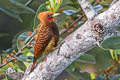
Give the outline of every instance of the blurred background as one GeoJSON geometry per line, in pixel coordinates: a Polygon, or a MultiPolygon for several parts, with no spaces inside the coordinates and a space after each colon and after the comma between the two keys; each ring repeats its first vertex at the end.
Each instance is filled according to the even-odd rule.
{"type": "Polygon", "coordinates": [[[25,28],[23,27],[24,25],[12,17],[2,12],[0,12],[0,53],[4,50],[5,50],[12,47],[12,41],[15,36],[18,32],[20,32],[25,28]]]}
{"type": "MultiPolygon", "coordinates": [[[[7,63],[8,59],[14,56],[16,52],[17,52],[24,46],[26,42],[28,42],[31,37],[32,32],[33,33],[37,26],[40,22],[36,17],[38,13],[47,10],[53,10],[53,12],[59,12],[62,14],[61,15],[57,17],[56,21],[59,27],[59,31],[65,29],[71,25],[74,21],[80,17],[81,17],[69,30],[60,37],[60,42],[68,35],[70,34],[82,25],[87,19],[79,4],[77,0],[0,0],[0,64],[7,63]]],[[[74,62],[65,70],[61,74],[56,80],[118,80],[120,76],[119,71],[120,73],[120,64],[119,66],[120,59],[120,55],[119,57],[120,51],[120,47],[119,47],[114,44],[119,43],[120,39],[119,37],[115,38],[110,38],[109,41],[107,40],[103,42],[102,47],[109,50],[104,50],[98,47],[98,46],[89,51],[84,55],[79,58],[74,62]],[[112,43],[110,42],[114,40],[111,45],[107,45],[108,43],[106,42],[112,43]]],[[[0,68],[0,76],[4,74],[8,67],[11,67],[17,70],[17,71],[24,72],[27,66],[32,62],[33,56],[33,50],[31,46],[31,45],[24,50],[23,49],[23,54],[17,55],[15,60],[12,61],[8,64],[0,68]]],[[[90,1],[94,8],[99,13],[101,13],[109,8],[109,6],[112,1],[113,0],[90,0],[90,1]]],[[[1,79],[4,80],[12,80],[10,76],[5,76],[1,79]]]]}

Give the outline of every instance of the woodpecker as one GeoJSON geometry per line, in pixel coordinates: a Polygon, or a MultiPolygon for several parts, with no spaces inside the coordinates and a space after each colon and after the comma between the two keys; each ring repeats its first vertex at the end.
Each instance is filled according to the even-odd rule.
{"type": "Polygon", "coordinates": [[[60,14],[58,13],[54,13],[50,11],[46,11],[39,13],[38,16],[37,16],[41,23],[38,25],[35,37],[34,48],[34,56],[33,63],[31,68],[31,72],[35,67],[35,64],[38,58],[40,58],[40,57],[49,53],[53,50],[54,50],[57,45],[57,44],[59,40],[59,32],[57,24],[54,22],[54,18],[58,15],[60,14]]]}

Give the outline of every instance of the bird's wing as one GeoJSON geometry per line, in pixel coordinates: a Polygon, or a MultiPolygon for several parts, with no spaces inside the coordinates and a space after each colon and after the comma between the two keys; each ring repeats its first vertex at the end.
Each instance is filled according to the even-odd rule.
{"type": "Polygon", "coordinates": [[[52,30],[53,30],[53,34],[55,41],[55,46],[57,46],[57,42],[59,41],[59,32],[58,27],[56,23],[53,23],[52,30]]]}
{"type": "Polygon", "coordinates": [[[39,58],[42,54],[48,44],[52,37],[52,33],[48,27],[43,25],[39,25],[38,31],[36,35],[37,35],[35,40],[34,49],[34,57],[39,58]]]}

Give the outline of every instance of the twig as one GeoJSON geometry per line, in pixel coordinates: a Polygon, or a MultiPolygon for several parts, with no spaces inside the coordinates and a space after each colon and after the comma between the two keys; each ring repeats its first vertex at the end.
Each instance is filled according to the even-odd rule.
{"type": "Polygon", "coordinates": [[[29,1],[25,3],[25,7],[26,6],[32,2],[32,0],[29,0],[29,1]]]}
{"type": "MultiPolygon", "coordinates": [[[[32,42],[34,38],[34,33],[31,37],[33,38],[29,39],[31,40],[27,42],[29,43],[27,43],[18,51],[14,57],[15,57],[19,54],[22,53],[23,50],[32,42]]],[[[15,59],[16,58],[10,58],[7,62],[0,65],[0,69],[1,68],[7,64],[15,59]]]]}
{"type": "Polygon", "coordinates": [[[34,39],[34,37],[35,35],[30,36],[33,38],[29,39],[31,40],[27,42],[29,43],[25,43],[27,44],[21,48],[18,52],[18,53],[15,54],[17,55],[23,51],[34,39]]]}
{"type": "Polygon", "coordinates": [[[73,25],[79,21],[82,17],[83,16],[81,16],[77,18],[71,25],[64,29],[60,31],[60,36],[61,36],[67,31],[71,28],[72,28],[73,25]]]}
{"type": "Polygon", "coordinates": [[[95,17],[97,13],[94,9],[89,0],[78,0],[79,3],[87,18],[90,19],[91,19],[95,17]]]}
{"type": "MultiPolygon", "coordinates": [[[[21,53],[22,53],[22,52],[34,39],[35,34],[33,34],[32,36],[31,34],[31,39],[18,51],[14,57],[15,57],[21,53]]],[[[73,25],[79,21],[82,17],[81,16],[79,17],[68,27],[67,28],[60,31],[60,36],[62,36],[65,32],[71,28],[72,28],[73,25]]],[[[0,69],[1,68],[15,59],[16,58],[9,58],[11,59],[7,60],[7,62],[0,65],[0,69]]]]}

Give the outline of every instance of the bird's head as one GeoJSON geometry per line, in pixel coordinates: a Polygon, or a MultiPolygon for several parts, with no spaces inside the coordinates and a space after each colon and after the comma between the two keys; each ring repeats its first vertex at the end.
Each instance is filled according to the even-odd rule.
{"type": "Polygon", "coordinates": [[[54,13],[50,11],[45,11],[43,12],[42,12],[38,14],[38,19],[42,22],[40,23],[46,24],[50,24],[57,15],[59,15],[59,13],[54,13]]]}

